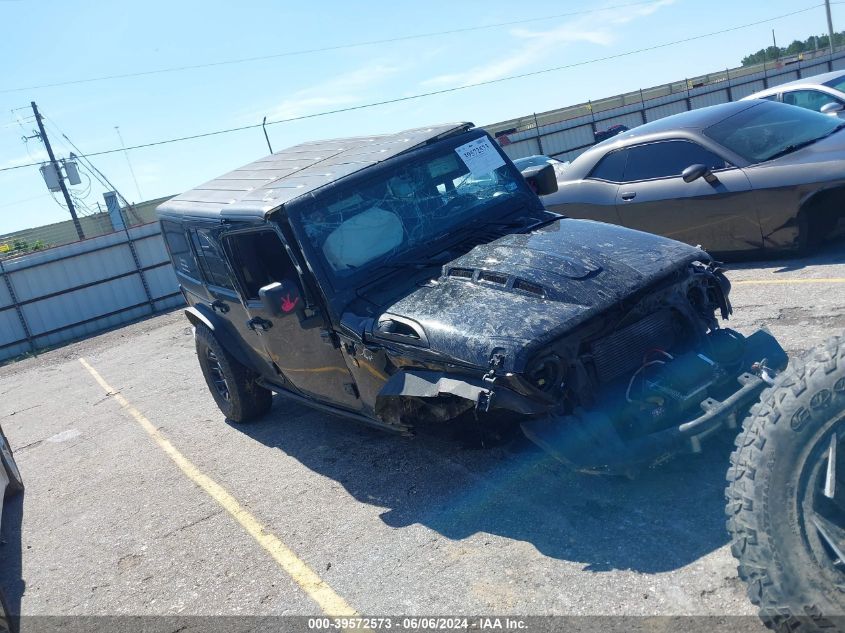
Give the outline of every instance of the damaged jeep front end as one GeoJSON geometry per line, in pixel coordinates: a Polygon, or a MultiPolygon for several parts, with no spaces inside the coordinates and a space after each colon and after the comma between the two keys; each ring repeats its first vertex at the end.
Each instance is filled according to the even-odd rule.
{"type": "Polygon", "coordinates": [[[605,388],[590,408],[576,407],[568,413],[554,413],[524,421],[521,426],[526,436],[562,462],[578,471],[617,473],[638,467],[651,465],[683,450],[700,451],[701,440],[725,425],[733,428],[771,381],[771,374],[786,367],[787,355],[768,331],[759,330],[747,338],[730,329],[717,329],[706,334],[702,342],[682,353],[670,353],[658,349],[645,355],[642,364],[627,381],[619,381],[605,388]]]}
{"type": "MultiPolygon", "coordinates": [[[[747,337],[718,325],[731,314],[729,282],[714,263],[693,261],[623,298],[551,340],[539,338],[514,349],[494,348],[485,367],[423,363],[397,368],[377,396],[374,414],[385,423],[404,426],[421,419],[447,421],[471,411],[481,420],[490,411],[511,413],[529,438],[558,459],[576,470],[594,472],[621,472],[658,462],[675,452],[698,449],[702,439],[724,425],[734,425],[756,399],[773,374],[786,366],[787,356],[769,332],[762,329],[747,337]]],[[[403,319],[414,328],[424,337],[424,329],[411,319],[403,319]]]]}

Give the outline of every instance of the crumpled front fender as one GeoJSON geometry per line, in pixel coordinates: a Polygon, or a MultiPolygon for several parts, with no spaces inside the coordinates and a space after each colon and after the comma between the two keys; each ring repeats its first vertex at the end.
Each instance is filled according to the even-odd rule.
{"type": "Polygon", "coordinates": [[[473,406],[486,410],[492,408],[504,409],[525,415],[536,415],[547,411],[549,405],[534,401],[505,387],[477,378],[449,375],[442,372],[421,370],[398,371],[385,384],[377,397],[375,405],[375,413],[382,420],[394,420],[397,412],[402,410],[402,402],[410,398],[436,399],[446,396],[453,396],[466,400],[473,406]]]}

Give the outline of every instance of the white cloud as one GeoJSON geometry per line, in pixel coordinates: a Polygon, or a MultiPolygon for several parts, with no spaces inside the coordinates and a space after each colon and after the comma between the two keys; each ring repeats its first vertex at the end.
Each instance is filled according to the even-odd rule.
{"type": "Polygon", "coordinates": [[[657,2],[637,7],[630,7],[611,17],[609,20],[615,24],[624,24],[632,21],[637,18],[649,16],[657,11],[661,8],[673,4],[676,0],[658,0],[657,2]]]}
{"type": "Polygon", "coordinates": [[[372,88],[400,72],[401,68],[396,65],[374,62],[363,67],[331,78],[313,86],[298,90],[278,103],[274,104],[268,111],[249,115],[252,119],[265,116],[270,120],[288,119],[354,104],[364,100],[372,88]]]}
{"type": "Polygon", "coordinates": [[[566,44],[584,42],[607,46],[613,42],[613,36],[605,29],[589,30],[574,28],[568,24],[554,29],[545,31],[530,31],[523,29],[515,29],[510,32],[511,36],[520,42],[508,56],[472,68],[464,72],[447,74],[434,77],[422,82],[423,86],[433,88],[464,85],[497,79],[515,73],[538,62],[555,56],[555,52],[566,44]]]}
{"type": "Polygon", "coordinates": [[[13,158],[4,160],[0,165],[3,168],[17,167],[35,162],[44,162],[48,160],[48,156],[46,150],[40,149],[30,153],[13,158]]]}
{"type": "Polygon", "coordinates": [[[521,71],[543,61],[559,59],[563,48],[568,44],[588,43],[607,47],[616,41],[616,35],[611,26],[626,23],[638,18],[650,15],[661,7],[672,4],[675,0],[660,0],[651,5],[614,9],[612,14],[602,11],[568,22],[557,27],[545,30],[531,30],[523,28],[512,29],[509,34],[515,40],[509,55],[472,68],[464,72],[439,75],[423,81],[421,85],[427,88],[441,88],[471,84],[498,79],[521,71]]]}
{"type": "Polygon", "coordinates": [[[157,163],[144,162],[133,165],[138,182],[144,185],[158,183],[162,178],[163,172],[161,166],[157,163]]]}

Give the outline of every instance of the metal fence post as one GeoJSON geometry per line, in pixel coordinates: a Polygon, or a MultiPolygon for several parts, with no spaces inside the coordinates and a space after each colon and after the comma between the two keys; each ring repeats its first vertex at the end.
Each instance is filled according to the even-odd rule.
{"type": "Polygon", "coordinates": [[[3,278],[7,289],[24,332],[26,340],[29,345],[32,352],[36,351],[36,347],[29,327],[15,293],[10,276],[6,270],[1,257],[0,260],[0,274],[3,278]]]}
{"type": "Polygon", "coordinates": [[[533,115],[534,121],[535,126],[536,138],[538,144],[539,154],[544,154],[541,137],[539,130],[539,126],[536,111],[533,115]]]}
{"type": "Polygon", "coordinates": [[[730,73],[730,69],[726,67],[727,94],[728,100],[732,102],[733,100],[733,94],[730,73]]]}
{"type": "Polygon", "coordinates": [[[641,103],[641,107],[640,112],[642,124],[647,123],[646,110],[643,93],[640,87],[639,92],[641,103]]]}
{"type": "Polygon", "coordinates": [[[103,194],[109,213],[116,212],[122,223],[128,246],[132,256],[134,264],[140,278],[147,301],[151,309],[151,313],[155,313],[155,304],[147,281],[136,250],[134,242],[129,231],[128,220],[124,215],[119,203],[115,192],[107,192],[103,194]]]}

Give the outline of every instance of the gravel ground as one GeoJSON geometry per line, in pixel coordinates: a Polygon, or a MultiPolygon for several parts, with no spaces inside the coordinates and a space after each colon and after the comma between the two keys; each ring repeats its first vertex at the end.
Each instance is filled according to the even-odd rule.
{"type": "MultiPolygon", "coordinates": [[[[191,331],[179,310],[0,368],[0,422],[9,438],[28,486],[25,495],[6,504],[0,551],[0,583],[15,610],[25,615],[228,615],[317,614],[317,606],[239,524],[187,477],[77,361],[81,356],[204,473],[220,484],[354,608],[365,614],[753,615],[736,574],[724,527],[723,492],[730,438],[709,441],[702,454],[675,460],[632,481],[572,474],[523,442],[486,450],[470,450],[445,433],[425,433],[412,440],[395,437],[276,398],[272,413],[255,424],[227,425],[204,385],[194,354],[191,331]]],[[[730,324],[745,333],[766,324],[792,354],[845,329],[845,249],[839,244],[812,258],[731,266],[735,315],[730,324]]]]}

